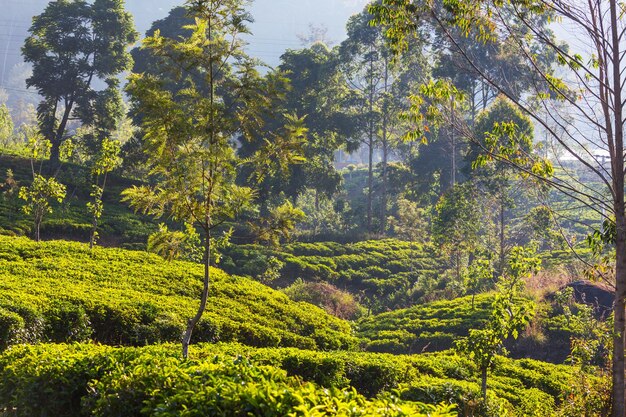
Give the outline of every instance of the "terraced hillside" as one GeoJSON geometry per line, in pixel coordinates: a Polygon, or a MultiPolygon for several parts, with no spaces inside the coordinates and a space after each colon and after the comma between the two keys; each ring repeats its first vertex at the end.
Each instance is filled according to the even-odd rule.
{"type": "MultiPolygon", "coordinates": [[[[201,290],[202,265],[182,262],[168,262],[153,254],[128,250],[96,248],[92,253],[85,244],[59,241],[36,243],[27,238],[0,237],[0,344],[4,346],[21,341],[79,341],[91,339],[101,343],[117,345],[143,345],[149,343],[179,340],[186,321],[195,311],[201,290]]],[[[195,334],[195,341],[237,341],[256,346],[292,346],[317,349],[351,349],[357,347],[357,340],[351,333],[350,325],[309,304],[293,302],[283,294],[247,278],[229,275],[215,268],[208,309],[195,334]]]]}
{"type": "Polygon", "coordinates": [[[378,312],[410,306],[416,302],[426,300],[445,290],[446,282],[439,277],[445,265],[434,246],[402,241],[394,239],[388,239],[345,244],[332,242],[300,243],[285,245],[279,248],[270,248],[257,245],[236,245],[226,251],[222,266],[227,272],[259,278],[267,270],[271,258],[277,259],[283,264],[280,270],[280,278],[269,284],[275,287],[286,287],[297,279],[328,282],[359,297],[363,303],[373,312],[378,312]]]}
{"type": "MultiPolygon", "coordinates": [[[[42,239],[62,239],[78,241],[88,241],[91,228],[91,218],[85,204],[90,200],[89,171],[84,167],[72,164],[64,164],[61,169],[58,177],[60,182],[67,186],[67,196],[61,204],[52,202],[53,212],[45,217],[41,229],[42,239]]],[[[144,247],[149,234],[157,230],[157,225],[152,219],[135,213],[127,205],[120,202],[120,192],[132,185],[133,181],[111,174],[103,196],[104,210],[99,229],[100,244],[104,246],[144,247]]],[[[14,156],[0,155],[0,235],[31,235],[32,219],[21,211],[22,200],[17,198],[17,189],[12,191],[4,184],[7,179],[7,170],[11,169],[17,187],[30,184],[32,180],[30,160],[14,156]]]]}

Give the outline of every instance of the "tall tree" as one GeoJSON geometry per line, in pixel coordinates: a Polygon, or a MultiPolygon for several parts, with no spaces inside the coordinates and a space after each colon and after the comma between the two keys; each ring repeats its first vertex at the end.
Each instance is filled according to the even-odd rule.
{"type": "MultiPolygon", "coordinates": [[[[390,25],[386,34],[402,49],[404,34],[411,33],[426,19],[440,29],[450,43],[470,67],[497,92],[503,94],[528,115],[569,155],[595,177],[595,185],[583,184],[574,176],[551,177],[550,162],[540,160],[539,155],[523,152],[523,144],[512,141],[504,146],[496,140],[486,144],[483,150],[490,157],[508,161],[528,175],[538,178],[594,211],[615,227],[605,228],[615,232],[605,239],[615,245],[615,275],[603,277],[615,285],[612,379],[613,417],[626,416],[624,368],[626,312],[626,207],[624,194],[625,172],[624,124],[625,120],[623,89],[626,83],[623,39],[626,29],[623,5],[615,0],[592,0],[585,2],[570,0],[546,0],[537,2],[526,0],[443,1],[445,7],[436,2],[417,0],[385,0],[385,5],[372,7],[379,21],[390,25]],[[516,96],[489,71],[488,64],[492,61],[480,62],[471,52],[461,48],[461,37],[469,34],[480,42],[503,41],[510,52],[531,68],[532,90],[528,95],[516,96]],[[553,33],[545,23],[556,20],[562,21],[564,30],[571,31],[584,46],[580,53],[573,52],[566,46],[556,41],[553,33]],[[535,51],[543,48],[555,57],[566,75],[559,78],[535,51]],[[593,151],[598,148],[606,151],[609,156],[607,164],[593,151]],[[572,116],[572,123],[562,112],[562,106],[554,105],[555,101],[566,105],[572,116]]],[[[515,126],[499,126],[497,130],[513,132],[515,126]]]]}
{"type": "MultiPolygon", "coordinates": [[[[359,116],[360,137],[368,152],[367,209],[367,231],[373,231],[374,168],[374,154],[381,141],[387,141],[389,119],[388,108],[389,103],[388,98],[391,89],[392,79],[392,58],[391,51],[386,45],[383,31],[378,27],[370,26],[371,15],[365,11],[351,17],[347,25],[348,37],[340,46],[344,67],[344,72],[349,84],[358,96],[357,109],[359,116]]],[[[386,179],[386,161],[384,161],[382,175],[386,179]]]]}
{"type": "Polygon", "coordinates": [[[479,114],[473,127],[474,135],[477,143],[470,142],[469,150],[466,156],[469,166],[475,166],[467,174],[489,198],[495,211],[487,210],[486,216],[492,217],[492,222],[497,225],[496,235],[498,243],[497,248],[498,265],[496,269],[499,274],[504,273],[506,257],[512,246],[508,236],[507,226],[510,215],[509,211],[514,208],[515,200],[515,193],[520,193],[522,185],[521,177],[518,170],[503,161],[491,160],[480,163],[484,155],[482,151],[488,141],[497,141],[500,147],[511,141],[521,144],[527,142],[523,150],[527,153],[532,152],[532,139],[534,135],[532,121],[517,108],[506,98],[500,96],[483,112],[479,114]],[[493,131],[502,123],[514,124],[516,128],[513,132],[513,138],[506,134],[494,136],[493,131]]]}
{"type": "Polygon", "coordinates": [[[281,58],[280,70],[284,72],[291,86],[286,94],[284,105],[288,112],[304,116],[308,132],[308,139],[304,149],[307,161],[303,164],[292,167],[292,175],[286,181],[292,184],[292,191],[298,189],[298,195],[302,193],[304,187],[315,190],[317,207],[321,196],[329,197],[337,192],[341,183],[341,177],[334,167],[335,152],[340,148],[353,150],[356,144],[352,139],[354,132],[354,119],[347,109],[346,103],[350,98],[350,92],[340,71],[337,49],[329,49],[325,44],[318,42],[305,49],[286,52],[281,58]]]}
{"type": "Polygon", "coordinates": [[[155,185],[130,188],[124,192],[125,198],[138,210],[159,217],[164,215],[191,223],[201,231],[204,245],[204,276],[199,308],[189,321],[182,342],[182,355],[187,357],[192,334],[206,307],[211,281],[211,262],[214,257],[214,230],[251,205],[254,195],[253,188],[237,185],[237,177],[243,163],[254,162],[260,179],[277,165],[284,167],[298,159],[297,152],[306,132],[300,118],[288,117],[286,121],[289,125],[266,138],[264,147],[249,158],[238,157],[236,137],[248,140],[262,127],[262,113],[272,111],[268,108],[275,93],[272,73],[263,79],[255,68],[256,63],[244,54],[240,35],[247,33],[246,23],[251,20],[243,0],[190,0],[186,5],[195,23],[189,26],[190,35],[173,40],[162,37],[158,31],[144,41],[144,47],[161,60],[163,71],[157,76],[148,73],[132,75],[127,89],[135,109],[141,116],[145,149],[148,154],[155,185]],[[175,82],[182,87],[173,92],[169,87],[175,82]]]}
{"type": "Polygon", "coordinates": [[[114,128],[122,112],[122,101],[119,89],[119,74],[130,69],[132,61],[127,49],[137,38],[131,15],[124,10],[124,0],[94,0],[92,4],[83,0],[57,0],[49,3],[43,13],[35,17],[22,50],[25,61],[33,64],[33,73],[27,80],[27,87],[35,87],[43,99],[37,109],[38,119],[41,132],[52,145],[50,158],[53,163],[58,163],[60,146],[68,137],[68,123],[74,119],[94,128],[96,133],[94,139],[101,140],[114,128]],[[96,89],[97,80],[106,86],[100,90],[96,89]]]}

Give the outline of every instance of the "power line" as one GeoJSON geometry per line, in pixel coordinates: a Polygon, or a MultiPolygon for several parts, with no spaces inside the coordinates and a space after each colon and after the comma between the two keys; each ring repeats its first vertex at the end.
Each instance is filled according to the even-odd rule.
{"type": "Polygon", "coordinates": [[[3,89],[10,91],[22,93],[26,93],[30,94],[39,95],[37,92],[25,89],[21,89],[5,86],[0,84],[0,88],[3,89]]]}

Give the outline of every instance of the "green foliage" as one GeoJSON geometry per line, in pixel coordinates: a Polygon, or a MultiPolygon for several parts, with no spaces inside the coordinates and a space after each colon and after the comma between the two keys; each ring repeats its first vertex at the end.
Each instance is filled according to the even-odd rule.
{"type": "Polygon", "coordinates": [[[489,261],[477,259],[464,271],[463,276],[464,285],[468,292],[474,295],[489,287],[490,280],[492,280],[494,275],[494,270],[489,261]]]}
{"type": "Polygon", "coordinates": [[[356,301],[353,295],[339,289],[331,284],[323,282],[316,283],[308,282],[308,283],[298,279],[291,285],[283,290],[291,299],[298,302],[303,301],[316,305],[322,308],[330,314],[343,319],[350,320],[356,319],[362,313],[362,308],[356,301]]]}
{"type": "Polygon", "coordinates": [[[256,241],[276,247],[280,245],[281,239],[286,242],[289,242],[297,223],[305,219],[305,214],[301,209],[294,207],[290,201],[285,201],[282,205],[272,208],[267,217],[250,224],[251,229],[255,237],[256,241]]]}
{"type": "Polygon", "coordinates": [[[460,352],[466,354],[476,363],[482,375],[482,394],[486,400],[487,380],[487,374],[494,364],[496,354],[507,353],[503,349],[505,341],[509,338],[517,339],[520,333],[528,324],[534,314],[534,305],[528,302],[520,302],[515,299],[520,295],[523,283],[522,279],[528,278],[539,269],[540,261],[536,256],[533,248],[515,247],[508,262],[509,270],[507,275],[503,276],[498,284],[498,291],[492,304],[490,315],[486,323],[479,328],[471,329],[467,337],[456,342],[456,349],[460,352]]]}
{"type": "MultiPolygon", "coordinates": [[[[50,141],[43,139],[38,135],[29,139],[29,146],[31,154],[31,165],[32,181],[30,185],[20,187],[18,197],[26,202],[22,208],[25,214],[32,216],[34,221],[34,229],[36,240],[40,241],[40,229],[44,216],[52,212],[51,201],[62,202],[66,195],[66,186],[58,182],[55,176],[46,177],[42,175],[42,167],[37,171],[35,170],[34,161],[47,158],[50,153],[51,145],[50,141]]],[[[72,147],[69,140],[64,143],[63,153],[70,156],[72,147]]]]}
{"type": "Polygon", "coordinates": [[[443,262],[437,255],[435,250],[431,245],[407,242],[391,239],[344,244],[332,242],[300,243],[284,245],[280,248],[267,248],[251,245],[233,245],[225,251],[222,266],[227,272],[240,275],[248,275],[256,279],[262,276],[268,267],[268,261],[273,257],[279,260],[283,265],[275,285],[284,287],[293,283],[299,278],[308,282],[322,281],[348,291],[373,312],[396,308],[410,305],[426,297],[436,297],[438,291],[445,292],[445,283],[438,279],[438,274],[443,268],[443,262]]]}
{"type": "MultiPolygon", "coordinates": [[[[12,320],[3,332],[2,344],[6,345],[18,335],[22,340],[39,341],[52,340],[59,341],[82,340],[88,337],[99,343],[140,345],[162,341],[179,341],[184,328],[185,320],[197,307],[197,297],[202,288],[202,265],[176,261],[168,262],[153,254],[115,249],[98,248],[91,253],[87,245],[57,241],[38,244],[26,238],[0,237],[0,308],[12,317],[19,317],[19,323],[12,320]]],[[[236,341],[262,346],[294,346],[324,349],[355,349],[357,342],[347,323],[328,315],[318,308],[306,303],[293,303],[285,296],[249,279],[230,276],[216,269],[214,285],[211,289],[206,317],[200,322],[195,341],[236,341]]]]}
{"type": "Polygon", "coordinates": [[[67,138],[66,130],[70,118],[76,118],[94,131],[92,141],[96,143],[115,129],[117,122],[122,116],[122,99],[119,89],[118,75],[130,68],[132,61],[126,47],[136,41],[137,37],[130,14],[124,10],[124,2],[120,0],[97,0],[92,3],[80,0],[51,2],[41,14],[35,17],[22,50],[25,61],[33,64],[33,73],[27,80],[27,86],[36,88],[43,99],[37,109],[40,131],[52,144],[51,158],[58,164],[60,146],[67,138]],[[106,85],[105,89],[95,90],[91,84],[100,78],[106,85]]]}
{"type": "Polygon", "coordinates": [[[411,201],[404,198],[399,198],[396,202],[396,211],[397,213],[395,217],[389,217],[388,223],[395,236],[406,241],[425,243],[429,240],[429,232],[427,215],[425,209],[419,207],[417,203],[411,201]]]}
{"type": "Polygon", "coordinates": [[[369,351],[400,353],[419,353],[423,351],[437,351],[451,348],[456,340],[468,334],[471,328],[480,328],[486,323],[493,300],[493,294],[478,294],[472,306],[472,297],[463,297],[452,300],[446,300],[416,305],[412,307],[379,314],[375,316],[362,318],[358,323],[358,335],[366,340],[365,349],[369,351]]]}
{"type": "MultiPolygon", "coordinates": [[[[191,223],[201,231],[205,250],[204,257],[205,271],[203,288],[197,313],[190,320],[183,339],[183,356],[186,356],[192,333],[202,316],[206,306],[211,277],[212,233],[215,228],[252,208],[255,193],[253,188],[237,181],[243,165],[252,164],[258,183],[266,176],[302,160],[299,149],[307,132],[302,119],[289,115],[284,116],[285,125],[262,138],[263,146],[248,158],[242,158],[237,151],[233,136],[249,142],[263,125],[262,113],[272,111],[273,98],[279,96],[282,85],[276,73],[261,77],[253,60],[246,56],[241,37],[248,32],[246,25],[251,19],[246,11],[242,0],[210,0],[187,3],[189,15],[196,20],[185,28],[191,32],[188,36],[175,39],[163,37],[158,30],[144,40],[143,47],[161,60],[164,70],[158,76],[148,73],[131,75],[127,89],[132,101],[135,112],[141,114],[144,143],[151,175],[156,180],[154,185],[134,186],[124,191],[124,198],[137,210],[157,218],[166,216],[178,221],[191,223]],[[179,86],[179,91],[171,91],[171,85],[179,86]]],[[[282,224],[284,231],[288,225],[282,224]]]]}
{"type": "MultiPolygon", "coordinates": [[[[399,356],[348,352],[319,352],[271,348],[258,349],[234,344],[204,344],[193,347],[189,360],[183,361],[176,357],[176,347],[170,345],[139,348],[113,348],[104,346],[75,344],[26,346],[15,347],[0,355],[0,406],[15,408],[17,415],[36,415],[45,410],[60,416],[98,415],[105,416],[146,415],[181,415],[183,406],[190,413],[204,413],[198,415],[224,415],[242,410],[262,415],[336,415],[363,415],[367,416],[398,415],[400,408],[412,416],[437,416],[452,409],[434,404],[455,404],[462,415],[503,416],[496,411],[508,410],[510,416],[552,415],[568,391],[568,381],[572,374],[570,368],[528,360],[515,361],[498,357],[499,365],[493,376],[493,390],[485,404],[478,396],[479,388],[472,376],[474,364],[449,352],[435,355],[399,356]],[[348,404],[354,408],[352,413],[343,411],[348,404]]],[[[602,380],[588,374],[589,382],[596,383],[602,380]]]]}
{"type": "Polygon", "coordinates": [[[0,104],[0,147],[6,147],[11,144],[14,132],[14,124],[9,110],[6,104],[0,104]]]}
{"type": "MultiPolygon", "coordinates": [[[[88,242],[91,234],[93,218],[84,207],[92,200],[91,193],[90,176],[88,168],[65,162],[59,169],[57,179],[69,190],[62,204],[55,200],[49,201],[53,212],[45,215],[41,225],[41,238],[57,238],[88,242]]],[[[158,224],[151,219],[134,213],[126,204],[120,202],[120,192],[134,182],[110,173],[102,198],[106,207],[98,223],[98,232],[101,246],[118,246],[145,249],[145,244],[149,235],[158,229],[158,224]]],[[[18,157],[3,155],[0,159],[0,164],[12,170],[12,177],[0,172],[0,183],[8,181],[15,185],[3,186],[2,191],[13,187],[14,191],[0,196],[0,234],[25,235],[32,233],[32,217],[21,210],[23,200],[18,198],[18,191],[21,186],[27,186],[32,183],[31,161],[18,157]]],[[[47,164],[43,165],[42,175],[46,175],[47,164]]]]}
{"type": "Polygon", "coordinates": [[[147,244],[147,251],[158,254],[169,261],[177,259],[182,259],[193,262],[202,262],[203,254],[200,237],[192,225],[186,224],[185,231],[171,231],[166,224],[159,224],[159,230],[149,236],[147,244]]]}
{"type": "Polygon", "coordinates": [[[41,221],[46,213],[51,213],[52,209],[50,205],[50,200],[55,200],[60,203],[65,198],[66,192],[66,187],[62,184],[58,183],[55,178],[47,178],[41,175],[36,174],[31,185],[20,188],[19,197],[26,202],[23,209],[26,214],[31,214],[34,216],[36,225],[41,224],[41,221]]]}
{"type": "Polygon", "coordinates": [[[97,231],[98,223],[104,210],[103,195],[107,180],[108,174],[121,164],[121,160],[119,156],[121,149],[120,142],[104,138],[100,144],[100,148],[91,162],[91,167],[90,172],[94,180],[90,196],[93,200],[87,203],[87,208],[92,217],[92,229],[90,239],[90,248],[95,245],[98,235],[97,231]],[[103,176],[102,182],[100,183],[100,176],[103,176]]]}

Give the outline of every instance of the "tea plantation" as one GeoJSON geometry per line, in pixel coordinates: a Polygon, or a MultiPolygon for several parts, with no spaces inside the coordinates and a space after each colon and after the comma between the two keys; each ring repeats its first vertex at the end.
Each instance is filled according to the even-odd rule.
{"type": "Polygon", "coordinates": [[[478,401],[480,394],[473,363],[449,353],[409,356],[338,352],[331,353],[275,348],[253,348],[239,344],[196,344],[188,361],[178,360],[178,346],[165,345],[136,348],[117,348],[94,345],[47,345],[12,347],[0,357],[0,406],[17,416],[47,415],[66,416],[94,415],[99,416],[248,416],[453,416],[451,407],[435,405],[441,403],[451,404],[464,415],[504,416],[555,416],[572,401],[578,376],[568,366],[548,365],[530,360],[516,361],[500,357],[490,385],[492,389],[486,402],[478,401]]]}
{"type": "Polygon", "coordinates": [[[275,287],[285,287],[299,279],[307,281],[325,281],[359,296],[361,302],[374,312],[405,307],[434,296],[445,288],[445,282],[439,278],[445,267],[445,263],[433,246],[391,239],[342,244],[334,242],[299,243],[285,245],[279,248],[270,248],[257,245],[234,245],[226,251],[222,265],[227,272],[259,278],[267,269],[271,258],[277,259],[283,264],[280,270],[280,276],[276,281],[269,284],[275,287]]]}
{"type": "MultiPolygon", "coordinates": [[[[14,343],[47,341],[62,342],[93,340],[100,343],[116,345],[142,345],[159,342],[178,341],[188,318],[195,312],[201,290],[202,265],[183,262],[168,262],[153,254],[126,250],[96,248],[92,253],[85,244],[60,241],[37,243],[25,238],[0,237],[0,348],[14,343]]],[[[247,278],[228,275],[215,268],[208,309],[195,334],[195,341],[237,341],[255,346],[290,346],[313,349],[355,349],[358,340],[352,335],[350,325],[309,304],[292,302],[285,295],[247,278]]]]}
{"type": "MultiPolygon", "coordinates": [[[[43,220],[41,231],[44,240],[50,238],[84,241],[88,241],[91,228],[91,219],[85,205],[90,199],[89,171],[83,166],[68,163],[63,166],[59,174],[59,181],[67,186],[67,196],[62,203],[52,202],[53,212],[48,214],[43,220]]],[[[145,244],[149,235],[158,229],[156,222],[149,218],[135,213],[125,204],[120,202],[120,192],[131,185],[134,181],[115,175],[111,175],[103,195],[104,211],[99,226],[100,244],[104,246],[119,246],[145,248],[145,244]]],[[[9,194],[5,188],[0,196],[0,235],[31,235],[32,218],[24,214],[21,209],[23,201],[18,198],[16,190],[9,194]]],[[[0,155],[0,184],[7,180],[7,169],[12,171],[17,187],[29,184],[32,180],[30,161],[24,158],[4,155],[0,155]]]]}

